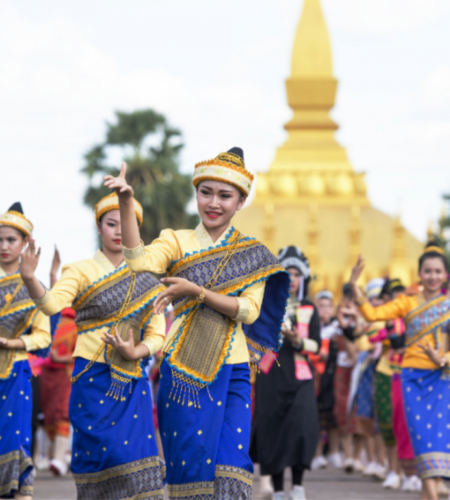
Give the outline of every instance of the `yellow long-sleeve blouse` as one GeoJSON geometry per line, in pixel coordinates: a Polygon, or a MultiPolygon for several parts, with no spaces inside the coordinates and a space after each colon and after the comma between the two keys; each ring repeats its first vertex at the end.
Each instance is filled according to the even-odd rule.
{"type": "MultiPolygon", "coordinates": [[[[171,262],[183,258],[186,254],[218,246],[225,238],[230,228],[228,228],[214,243],[201,222],[195,230],[183,230],[175,231],[168,229],[162,231],[159,238],[153,241],[151,245],[144,247],[143,244],[134,249],[123,248],[124,257],[130,269],[134,272],[150,271],[161,274],[165,273],[171,262]]],[[[236,364],[248,362],[249,356],[244,333],[242,327],[242,323],[251,324],[258,318],[265,290],[265,282],[261,281],[245,289],[237,298],[239,306],[238,315],[233,319],[237,321],[236,332],[229,356],[226,364],[236,364]]],[[[180,326],[183,319],[178,317],[173,323],[166,339],[165,346],[169,345],[173,336],[180,326]]]]}
{"type": "MultiPolygon", "coordinates": [[[[98,250],[93,258],[88,259],[67,265],[63,267],[61,277],[51,290],[47,290],[43,298],[34,300],[39,309],[48,316],[55,314],[67,307],[71,307],[76,297],[86,288],[116,269],[102,251],[98,250]]],[[[101,339],[109,327],[105,327],[93,331],[89,331],[78,336],[73,357],[82,357],[91,361],[102,343],[101,339]]],[[[165,320],[163,316],[155,314],[147,326],[141,343],[145,344],[152,355],[159,351],[164,343],[165,335],[165,320]]],[[[106,362],[101,355],[96,362],[106,362]]]]}
{"type": "MultiPolygon", "coordinates": [[[[45,349],[51,344],[50,318],[38,311],[32,324],[31,329],[31,333],[27,335],[21,335],[20,337],[25,345],[25,349],[16,350],[15,361],[22,361],[28,359],[28,355],[27,352],[39,349],[45,349]]],[[[7,275],[0,266],[0,278],[7,275]]]]}
{"type": "MultiPolygon", "coordinates": [[[[413,296],[401,295],[394,300],[378,307],[373,307],[367,300],[359,307],[362,314],[367,321],[391,320],[399,318],[404,318],[407,314],[421,305],[425,302],[423,294],[413,296]]],[[[416,343],[406,348],[402,363],[402,368],[437,369],[437,365],[430,360],[427,355],[423,353],[416,343]]],[[[431,333],[422,338],[422,342],[428,341],[434,346],[434,337],[431,333]]],[[[440,337],[438,342],[441,343],[440,337]]]]}

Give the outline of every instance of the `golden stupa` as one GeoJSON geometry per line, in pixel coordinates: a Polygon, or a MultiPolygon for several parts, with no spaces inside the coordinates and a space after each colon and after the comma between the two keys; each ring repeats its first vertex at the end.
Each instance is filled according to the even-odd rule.
{"type": "Polygon", "coordinates": [[[333,76],[331,46],[328,32],[319,0],[306,0],[295,38],[292,58],[291,75],[286,82],[288,102],[293,111],[293,117],[285,126],[288,136],[286,142],[278,149],[267,173],[257,173],[255,198],[250,205],[235,216],[234,224],[245,234],[253,236],[263,242],[275,253],[284,246],[291,244],[299,246],[309,258],[314,276],[313,290],[327,288],[338,294],[343,283],[348,280],[351,267],[360,253],[367,259],[364,281],[381,276],[397,277],[409,284],[417,279],[417,260],[424,246],[403,227],[399,217],[393,218],[373,207],[367,197],[365,174],[354,172],[344,148],[335,140],[334,133],[338,126],[328,115],[335,102],[337,81],[333,76]]]}

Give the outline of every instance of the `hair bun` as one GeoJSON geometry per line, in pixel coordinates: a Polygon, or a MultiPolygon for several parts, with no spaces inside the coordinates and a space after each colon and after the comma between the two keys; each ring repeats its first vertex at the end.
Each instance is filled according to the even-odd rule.
{"type": "Polygon", "coordinates": [[[444,255],[444,251],[439,245],[436,241],[431,240],[425,246],[423,254],[434,253],[441,254],[439,255],[444,255]]]}

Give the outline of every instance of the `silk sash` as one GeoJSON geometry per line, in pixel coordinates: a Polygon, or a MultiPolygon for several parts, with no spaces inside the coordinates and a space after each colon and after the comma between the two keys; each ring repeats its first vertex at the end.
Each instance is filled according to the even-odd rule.
{"type": "MultiPolygon", "coordinates": [[[[73,309],[76,311],[75,320],[79,334],[106,327],[112,330],[116,325],[119,335],[124,341],[128,341],[128,331],[132,329],[135,345],[139,344],[142,339],[145,328],[150,321],[153,314],[153,303],[156,298],[165,288],[160,282],[149,273],[132,274],[124,265],[87,288],[78,296],[73,305],[73,309]]],[[[143,373],[140,360],[128,360],[122,357],[115,348],[110,345],[105,345],[104,356],[110,367],[112,380],[111,395],[117,399],[122,399],[123,390],[128,384],[131,388],[131,380],[141,378],[143,373]]]]}
{"type": "MultiPolygon", "coordinates": [[[[184,278],[217,293],[230,296],[237,296],[248,287],[260,281],[266,281],[264,298],[258,319],[251,325],[243,325],[252,364],[257,366],[265,353],[277,351],[280,345],[280,331],[289,292],[290,282],[289,276],[277,259],[264,245],[252,238],[245,237],[232,227],[225,240],[216,247],[186,255],[181,259],[171,264],[167,272],[170,277],[184,278]]],[[[184,320],[168,350],[168,362],[174,373],[174,398],[181,400],[181,394],[188,393],[188,404],[198,405],[198,390],[213,383],[229,356],[237,322],[219,313],[204,304],[199,306],[193,297],[183,297],[173,302],[173,306],[177,317],[183,316],[184,320]]]]}
{"type": "Polygon", "coordinates": [[[450,320],[450,300],[444,294],[440,296],[422,304],[407,314],[404,320],[406,327],[406,339],[405,346],[408,347],[419,341],[424,337],[430,333],[434,335],[435,342],[437,345],[439,332],[450,320]]]}
{"type": "MultiPolygon", "coordinates": [[[[31,299],[19,273],[15,273],[0,278],[0,337],[8,339],[15,339],[27,331],[31,325],[37,313],[36,307],[34,303],[31,299]]],[[[11,374],[16,352],[16,349],[0,349],[0,380],[9,378],[11,374]]]]}

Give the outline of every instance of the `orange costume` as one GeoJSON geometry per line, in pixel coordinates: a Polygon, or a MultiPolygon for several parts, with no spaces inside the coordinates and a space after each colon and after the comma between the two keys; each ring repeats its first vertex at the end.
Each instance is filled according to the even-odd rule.
{"type": "MultiPolygon", "coordinates": [[[[43,364],[40,382],[40,403],[44,416],[44,427],[52,441],[57,434],[69,438],[70,430],[68,411],[71,388],[70,375],[73,368],[73,362],[67,363],[60,363],[53,361],[50,356],[43,364]]],[[[67,308],[62,311],[60,321],[52,345],[52,351],[59,356],[73,355],[77,337],[77,329],[74,321],[75,313],[73,309],[67,308]]]]}

